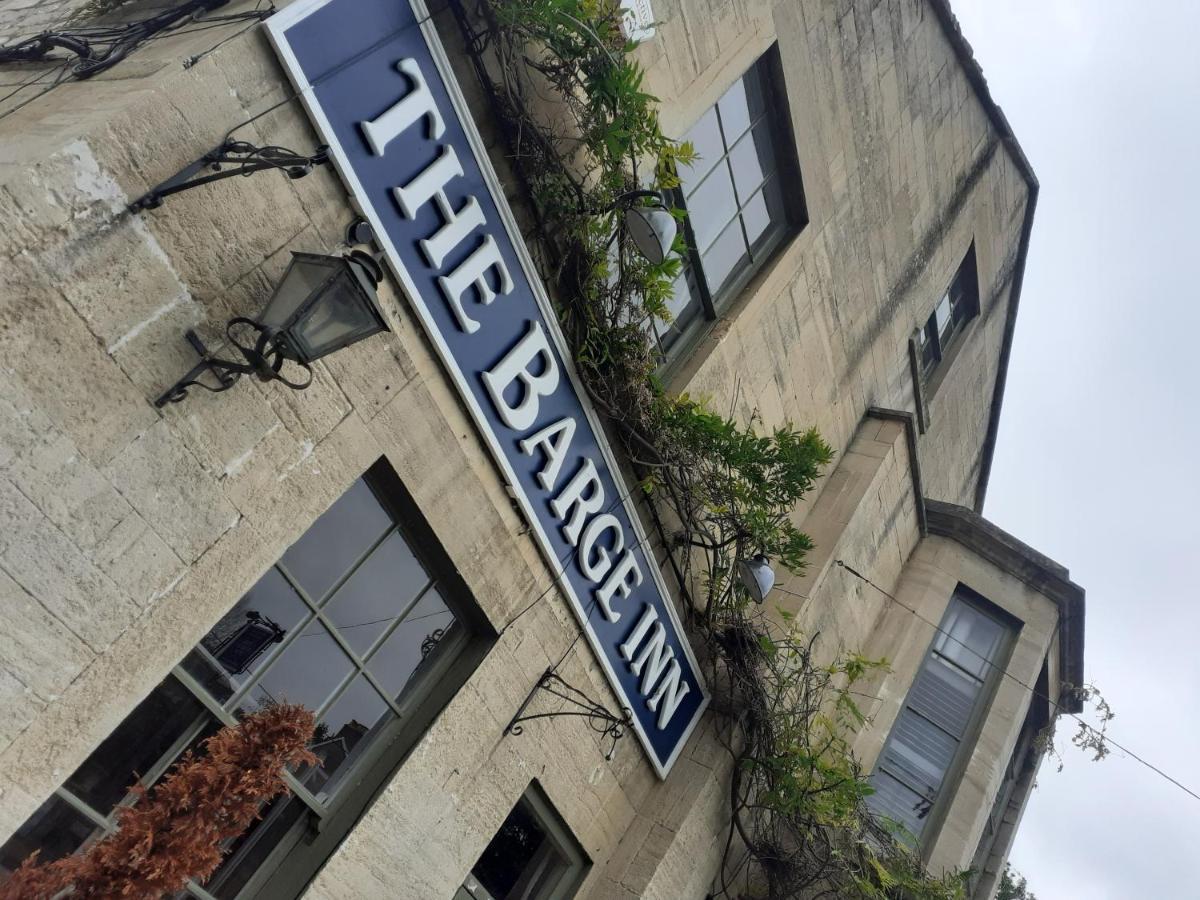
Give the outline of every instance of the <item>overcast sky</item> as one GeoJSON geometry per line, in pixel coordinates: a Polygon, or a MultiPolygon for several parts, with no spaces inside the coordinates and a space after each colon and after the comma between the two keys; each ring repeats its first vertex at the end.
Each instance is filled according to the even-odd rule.
{"type": "MultiPolygon", "coordinates": [[[[1200,609],[1195,588],[1200,530],[1200,428],[1197,423],[1197,372],[1200,368],[1200,291],[1196,289],[1200,247],[1200,3],[1150,0],[955,0],[953,9],[1042,184],[1023,293],[986,516],[1065,565],[1087,592],[1086,669],[1118,713],[1111,734],[1200,793],[1200,716],[1195,700],[1200,677],[1200,609]]],[[[1135,762],[1116,754],[1100,764],[1065,750],[1065,770],[1045,763],[1011,858],[1041,900],[1200,899],[1196,853],[1200,830],[1200,803],[1135,762]]]]}

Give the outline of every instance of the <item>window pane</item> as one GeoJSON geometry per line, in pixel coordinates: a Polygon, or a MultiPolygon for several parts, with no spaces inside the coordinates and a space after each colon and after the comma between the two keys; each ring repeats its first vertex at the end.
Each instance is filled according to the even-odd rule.
{"type": "Polygon", "coordinates": [[[694,188],[722,157],[724,153],[715,107],[709,109],[693,127],[685,134],[683,140],[692,142],[698,158],[692,166],[681,166],[678,173],[685,196],[691,193],[694,188]]]}
{"type": "Polygon", "coordinates": [[[935,368],[940,359],[940,352],[935,322],[931,320],[920,332],[921,357],[922,368],[927,375],[935,368]]]}
{"type": "Polygon", "coordinates": [[[743,203],[762,185],[765,180],[775,169],[775,156],[770,131],[769,122],[763,121],[749,134],[743,137],[732,150],[729,157],[730,165],[739,202],[743,203]]]}
{"type": "Polygon", "coordinates": [[[995,659],[1005,632],[1004,626],[990,617],[955,598],[940,629],[946,634],[939,634],[935,643],[935,651],[981,678],[985,677],[990,667],[988,662],[995,659]]]}
{"type": "Polygon", "coordinates": [[[106,815],[126,794],[136,778],[146,776],[166,753],[182,738],[193,734],[210,719],[201,703],[174,677],[168,676],[117,728],[66,781],[66,787],[100,813],[106,815]]]}
{"type": "Polygon", "coordinates": [[[302,777],[304,784],[322,799],[331,795],[392,717],[390,709],[384,700],[363,676],[359,676],[335,702],[320,721],[315,738],[310,747],[321,760],[321,765],[312,778],[302,777]]]}
{"type": "Polygon", "coordinates": [[[359,479],[330,509],[326,511],[284,555],[282,562],[312,599],[319,600],[349,569],[392,524],[391,518],[363,479],[359,479]]]}
{"type": "Polygon", "coordinates": [[[230,683],[240,685],[269,658],[276,646],[288,632],[309,615],[309,610],[279,571],[273,567],[238,602],[201,641],[201,646],[208,651],[229,677],[230,683]]]}
{"type": "Polygon", "coordinates": [[[960,743],[918,715],[910,711],[903,711],[899,717],[884,753],[882,764],[912,787],[918,788],[932,797],[942,784],[960,743]]]}
{"type": "Polygon", "coordinates": [[[560,853],[529,806],[522,799],[507,817],[473,869],[472,874],[495,900],[541,900],[550,896],[550,891],[563,876],[569,866],[569,861],[560,853]]]}
{"type": "Polygon", "coordinates": [[[742,216],[751,250],[755,252],[760,249],[762,244],[772,234],[772,226],[781,224],[785,219],[784,205],[780,190],[779,178],[774,178],[764,186],[763,190],[756,194],[743,210],[742,216]]]}
{"type": "Polygon", "coordinates": [[[951,734],[960,737],[966,732],[975,702],[981,690],[981,683],[948,664],[935,655],[929,658],[915,680],[907,701],[908,705],[951,734]]]}
{"type": "Polygon", "coordinates": [[[268,669],[250,692],[252,706],[264,707],[277,703],[298,704],[317,712],[324,702],[351,673],[354,665],[319,621],[311,621],[268,669]]]}
{"type": "Polygon", "coordinates": [[[325,608],[325,613],[356,652],[364,653],[429,582],[428,576],[416,559],[404,538],[398,533],[392,533],[336,592],[325,608]]]}
{"type": "Polygon", "coordinates": [[[937,329],[939,335],[944,335],[951,320],[951,307],[949,294],[945,294],[936,307],[934,315],[937,329]]]}
{"type": "Polygon", "coordinates": [[[897,822],[913,835],[919,837],[923,829],[925,820],[931,805],[929,801],[885,772],[877,771],[870,777],[870,783],[876,792],[867,798],[868,806],[878,815],[897,822]]]}
{"type": "Polygon", "coordinates": [[[668,323],[654,318],[652,325],[664,351],[669,349],[697,317],[701,308],[699,299],[692,286],[690,271],[685,268],[673,283],[673,295],[666,305],[672,314],[672,321],[668,323]]]}
{"type": "Polygon", "coordinates": [[[702,256],[703,271],[711,293],[715,296],[733,273],[740,263],[748,258],[740,222],[736,218],[706,252],[702,256]]]}
{"type": "Polygon", "coordinates": [[[732,86],[718,102],[721,124],[726,146],[731,147],[741,135],[749,129],[752,121],[749,94],[759,94],[759,88],[755,69],[751,68],[745,76],[732,86]]]}
{"type": "Polygon", "coordinates": [[[434,648],[454,622],[454,617],[436,590],[432,588],[413,609],[409,615],[374,653],[367,665],[368,670],[377,678],[390,697],[397,698],[425,658],[431,655],[434,648]]]}
{"type": "Polygon", "coordinates": [[[697,249],[704,251],[718,236],[724,227],[736,213],[737,203],[727,165],[723,164],[710,174],[687,201],[688,211],[697,249]]]}
{"type": "Polygon", "coordinates": [[[49,862],[66,856],[78,849],[94,834],[100,834],[100,829],[65,801],[55,795],[51,796],[0,849],[0,874],[5,876],[13,871],[32,853],[37,850],[41,851],[38,858],[40,862],[49,862]]]}
{"type": "Polygon", "coordinates": [[[261,818],[231,843],[224,861],[208,882],[200,886],[221,900],[232,900],[262,865],[273,850],[282,842],[295,843],[305,828],[299,824],[309,811],[308,807],[295,796],[280,795],[267,805],[261,818]]]}

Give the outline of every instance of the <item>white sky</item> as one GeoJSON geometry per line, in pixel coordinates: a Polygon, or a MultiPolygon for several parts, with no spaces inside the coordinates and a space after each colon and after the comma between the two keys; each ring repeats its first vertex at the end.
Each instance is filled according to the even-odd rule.
{"type": "MultiPolygon", "coordinates": [[[[955,0],[953,6],[999,101],[1042,182],[986,516],[1067,567],[1087,592],[1086,671],[1115,707],[1111,735],[1200,793],[1200,715],[1194,702],[1200,671],[1195,637],[1200,631],[1196,581],[1200,502],[1200,431],[1195,414],[1200,348],[1200,300],[1195,269],[1200,253],[1200,2],[1151,0],[955,0]]],[[[1068,747],[1062,774],[1045,764],[1011,858],[1041,900],[1200,899],[1200,877],[1195,874],[1200,802],[1118,753],[1098,764],[1068,747]]]]}

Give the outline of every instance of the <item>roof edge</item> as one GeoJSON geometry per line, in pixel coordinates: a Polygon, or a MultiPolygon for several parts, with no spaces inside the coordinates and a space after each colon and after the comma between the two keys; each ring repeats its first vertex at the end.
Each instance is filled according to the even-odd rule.
{"type": "MultiPolygon", "coordinates": [[[[930,534],[946,537],[953,540],[1016,577],[1055,603],[1060,612],[1059,635],[1062,681],[1078,687],[1084,683],[1084,665],[1085,590],[1070,580],[1068,569],[1008,533],[967,507],[926,498],[925,507],[930,534]]],[[[1058,707],[1069,714],[1082,711],[1082,699],[1073,694],[1065,694],[1059,697],[1058,707]]]]}
{"type": "Polygon", "coordinates": [[[1040,189],[1040,184],[1024,151],[1016,137],[1007,118],[992,96],[982,69],[961,29],[948,0],[928,0],[976,95],[1029,188],[1029,193],[1022,227],[1006,319],[997,374],[992,397],[990,415],[982,449],[982,456],[974,500],[974,511],[982,512],[990,478],[1006,384],[1016,320],[1023,284],[1035,210],[1040,189]]]}

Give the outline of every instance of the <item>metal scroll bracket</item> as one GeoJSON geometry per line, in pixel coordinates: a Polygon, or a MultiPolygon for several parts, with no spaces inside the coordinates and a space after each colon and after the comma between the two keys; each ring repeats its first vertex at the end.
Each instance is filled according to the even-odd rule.
{"type": "Polygon", "coordinates": [[[299,179],[310,173],[314,167],[329,163],[328,147],[320,146],[310,157],[279,146],[259,147],[247,142],[226,139],[221,145],[187,166],[128,205],[131,212],[135,212],[160,207],[166,197],[199,186],[234,176],[247,176],[259,171],[274,169],[281,171],[292,179],[299,179]]]}
{"type": "Polygon", "coordinates": [[[625,707],[618,716],[578,689],[565,682],[552,668],[548,668],[531,690],[505,729],[504,735],[522,735],[524,723],[538,719],[548,719],[566,717],[581,717],[587,720],[589,727],[599,735],[609,738],[611,742],[604,759],[611,761],[615,754],[616,744],[632,723],[632,711],[625,707]],[[567,702],[567,707],[553,712],[527,714],[527,710],[541,691],[567,702]]]}

